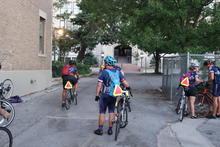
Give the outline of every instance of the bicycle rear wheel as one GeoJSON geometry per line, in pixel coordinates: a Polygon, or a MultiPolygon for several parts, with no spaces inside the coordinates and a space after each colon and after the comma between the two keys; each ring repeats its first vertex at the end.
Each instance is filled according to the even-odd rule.
{"type": "Polygon", "coordinates": [[[121,110],[121,121],[120,128],[125,128],[127,126],[128,122],[128,114],[127,107],[125,107],[124,110],[121,110]]]}
{"type": "Polygon", "coordinates": [[[5,119],[1,114],[0,117],[0,127],[6,127],[10,125],[14,119],[15,115],[15,110],[12,104],[5,100],[0,100],[0,104],[2,109],[4,109],[4,111],[7,111],[10,115],[11,116],[7,119],[5,119]]]}
{"type": "Polygon", "coordinates": [[[179,116],[179,120],[182,122],[184,115],[185,105],[182,101],[180,105],[179,116]]]}
{"type": "Polygon", "coordinates": [[[2,127],[0,127],[0,146],[3,147],[12,147],[13,141],[13,137],[11,132],[8,128],[2,127]]]}
{"type": "Polygon", "coordinates": [[[9,99],[12,95],[14,88],[14,86],[11,80],[9,79],[7,79],[3,81],[2,86],[3,87],[2,91],[2,95],[5,99],[9,99]]]}
{"type": "Polygon", "coordinates": [[[115,127],[115,141],[117,141],[120,130],[121,120],[120,108],[121,109],[120,105],[118,105],[117,108],[117,114],[118,114],[115,127]]]}

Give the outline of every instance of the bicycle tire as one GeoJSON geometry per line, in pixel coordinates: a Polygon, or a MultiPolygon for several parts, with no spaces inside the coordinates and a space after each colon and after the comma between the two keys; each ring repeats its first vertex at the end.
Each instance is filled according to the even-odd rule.
{"type": "Polygon", "coordinates": [[[12,104],[6,100],[0,100],[0,104],[2,105],[0,105],[2,109],[3,109],[9,113],[10,113],[10,118],[6,119],[3,118],[3,116],[1,116],[0,123],[0,127],[6,127],[10,125],[14,119],[15,115],[15,110],[12,104]]]}
{"type": "Polygon", "coordinates": [[[184,106],[180,107],[180,110],[179,119],[182,123],[183,120],[184,114],[184,109],[185,105],[184,104],[180,104],[184,106]]]}
{"type": "Polygon", "coordinates": [[[126,102],[126,106],[128,107],[129,112],[131,112],[130,102],[127,98],[126,102]]]}
{"type": "Polygon", "coordinates": [[[120,128],[125,128],[127,126],[128,122],[128,114],[127,107],[125,107],[125,109],[121,111],[122,113],[121,114],[121,118],[120,123],[121,121],[120,125],[120,128]],[[125,117],[125,120],[123,120],[123,117],[125,117]]]}
{"type": "Polygon", "coordinates": [[[12,147],[13,143],[13,137],[11,132],[8,128],[4,127],[0,127],[0,131],[4,131],[7,135],[9,137],[9,141],[8,144],[10,145],[6,146],[4,144],[4,147],[12,147]]]}
{"type": "Polygon", "coordinates": [[[120,130],[120,126],[121,122],[120,123],[121,118],[119,117],[121,117],[120,112],[120,108],[121,110],[120,105],[121,104],[118,104],[117,109],[117,114],[118,114],[115,127],[115,141],[117,141],[120,130]]]}
{"type": "Polygon", "coordinates": [[[5,79],[2,83],[2,88],[3,86],[2,93],[3,98],[8,99],[11,97],[14,89],[14,86],[11,80],[9,79],[5,79]]]}

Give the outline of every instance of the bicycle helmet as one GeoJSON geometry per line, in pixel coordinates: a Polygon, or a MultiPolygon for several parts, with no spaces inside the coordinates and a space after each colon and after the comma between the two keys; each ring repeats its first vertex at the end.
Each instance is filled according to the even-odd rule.
{"type": "Polygon", "coordinates": [[[204,61],[203,65],[206,66],[213,64],[214,64],[214,61],[209,60],[205,60],[207,61],[204,61]]]}
{"type": "Polygon", "coordinates": [[[110,56],[106,56],[104,59],[105,64],[107,64],[109,66],[114,66],[116,62],[117,62],[115,58],[110,56]]]}
{"type": "Polygon", "coordinates": [[[194,67],[198,67],[201,66],[197,63],[191,63],[191,66],[194,67]]]}

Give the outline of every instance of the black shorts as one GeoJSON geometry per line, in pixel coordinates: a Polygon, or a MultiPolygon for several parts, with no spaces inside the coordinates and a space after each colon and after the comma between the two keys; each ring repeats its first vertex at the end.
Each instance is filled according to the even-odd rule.
{"type": "Polygon", "coordinates": [[[76,77],[74,76],[68,75],[66,76],[62,76],[63,82],[63,89],[65,89],[65,86],[68,81],[70,81],[70,83],[74,86],[78,81],[76,77]]]}
{"type": "Polygon", "coordinates": [[[220,84],[215,84],[214,82],[212,90],[213,97],[220,97],[220,84]]]}
{"type": "Polygon", "coordinates": [[[116,100],[116,97],[108,96],[110,95],[103,94],[100,99],[99,104],[100,114],[105,114],[108,107],[108,112],[110,113],[114,113],[116,100]]]}
{"type": "Polygon", "coordinates": [[[196,96],[197,94],[197,88],[195,87],[189,87],[189,88],[185,90],[185,96],[189,97],[190,96],[196,96]]]}

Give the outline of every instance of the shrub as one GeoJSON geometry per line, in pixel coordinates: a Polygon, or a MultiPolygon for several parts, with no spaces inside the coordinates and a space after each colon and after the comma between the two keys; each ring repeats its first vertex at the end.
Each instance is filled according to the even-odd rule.
{"type": "Polygon", "coordinates": [[[55,77],[53,78],[57,77],[61,77],[61,71],[64,65],[62,62],[58,61],[52,61],[52,77],[55,77]]]}
{"type": "Polygon", "coordinates": [[[98,63],[97,58],[93,55],[94,54],[90,52],[86,54],[83,60],[83,63],[87,65],[97,65],[98,63]]]}
{"type": "Polygon", "coordinates": [[[89,73],[91,72],[90,67],[91,66],[81,63],[77,63],[77,68],[80,75],[90,74],[89,73]]]}

